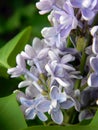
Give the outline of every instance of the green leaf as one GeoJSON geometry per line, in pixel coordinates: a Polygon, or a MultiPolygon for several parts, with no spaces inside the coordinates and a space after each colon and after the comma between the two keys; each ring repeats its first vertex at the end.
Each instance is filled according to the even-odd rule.
{"type": "Polygon", "coordinates": [[[98,130],[93,128],[92,128],[88,126],[80,126],[76,125],[74,126],[35,126],[29,127],[25,129],[20,129],[23,130],[98,130]]]}
{"type": "Polygon", "coordinates": [[[29,127],[25,129],[20,129],[23,130],[98,130],[98,111],[97,111],[91,123],[87,125],[88,124],[85,125],[81,124],[83,125],[79,124],[73,125],[59,126],[35,126],[29,127]]]}
{"type": "Polygon", "coordinates": [[[20,109],[16,100],[16,96],[17,95],[13,94],[9,96],[8,97],[0,98],[0,130],[18,130],[23,129],[27,127],[26,123],[24,119],[24,117],[20,109]]]}
{"type": "Polygon", "coordinates": [[[11,67],[15,66],[15,61],[16,63],[15,58],[16,60],[16,55],[21,52],[24,48],[25,44],[27,44],[29,42],[32,30],[32,28],[30,27],[28,27],[21,32],[15,37],[11,40],[4,46],[0,49],[0,76],[6,77],[8,76],[7,72],[6,72],[9,67],[11,67]]]}
{"type": "Polygon", "coordinates": [[[98,109],[95,115],[90,124],[90,126],[93,126],[95,130],[96,127],[97,129],[96,130],[98,129],[98,109]]]}

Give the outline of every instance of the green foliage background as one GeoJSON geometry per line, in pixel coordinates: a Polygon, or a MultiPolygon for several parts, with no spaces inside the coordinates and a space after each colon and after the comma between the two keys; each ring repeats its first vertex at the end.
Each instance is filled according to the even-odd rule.
{"type": "Polygon", "coordinates": [[[23,79],[19,78],[15,79],[11,79],[7,73],[7,69],[15,66],[15,58],[18,53],[22,51],[25,45],[31,43],[34,36],[35,37],[36,36],[41,37],[41,36],[40,32],[43,27],[49,26],[48,20],[47,19],[47,15],[41,16],[38,14],[38,10],[36,9],[35,4],[38,0],[1,0],[0,3],[0,130],[50,130],[77,130],[97,130],[98,128],[97,122],[98,120],[98,111],[96,114],[94,118],[89,125],[86,121],[80,124],[75,125],[59,126],[48,126],[44,123],[40,121],[36,118],[35,120],[31,121],[25,121],[24,117],[16,100],[16,95],[12,92],[17,89],[17,87],[18,83],[23,79]]]}

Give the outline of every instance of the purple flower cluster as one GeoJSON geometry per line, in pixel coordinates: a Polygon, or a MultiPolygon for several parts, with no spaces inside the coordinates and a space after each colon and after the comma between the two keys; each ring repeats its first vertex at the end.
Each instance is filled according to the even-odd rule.
{"type": "Polygon", "coordinates": [[[90,59],[90,64],[93,70],[93,71],[90,75],[88,79],[88,84],[89,86],[98,87],[98,44],[97,46],[98,42],[98,26],[94,26],[91,30],[91,34],[93,37],[92,50],[95,55],[96,56],[92,56],[90,59]]]}
{"type": "MultiPolygon", "coordinates": [[[[89,92],[93,93],[88,89],[91,87],[98,87],[98,44],[98,26],[94,26],[89,30],[85,30],[89,28],[89,22],[93,21],[94,17],[97,15],[98,9],[98,0],[80,0],[82,1],[76,0],[41,0],[36,3],[36,7],[40,10],[39,12],[40,14],[51,13],[48,15],[48,19],[51,24],[51,27],[47,27],[43,28],[41,32],[43,39],[35,38],[33,40],[32,45],[27,44],[24,49],[21,53],[17,55],[16,60],[17,66],[13,68],[8,69],[8,73],[11,74],[11,77],[15,77],[24,76],[25,80],[19,83],[18,88],[22,88],[25,87],[25,92],[18,91],[17,96],[18,100],[21,104],[21,108],[27,120],[28,119],[34,119],[37,115],[40,120],[45,121],[48,119],[45,113],[48,113],[53,121],[58,124],[62,124],[64,116],[62,110],[67,110],[74,107],[76,111],[80,112],[79,116],[79,120],[88,119],[93,117],[91,113],[91,116],[86,108],[89,104],[84,101],[85,94],[89,92]],[[78,51],[76,46],[77,44],[77,38],[87,34],[86,33],[90,32],[92,37],[93,37],[92,50],[95,56],[90,57],[90,64],[92,68],[93,72],[89,75],[88,79],[88,83],[89,87],[87,85],[87,89],[80,92],[79,88],[80,86],[76,87],[75,85],[77,80],[84,80],[84,77],[80,75],[80,69],[79,65],[81,64],[82,54],[78,51]],[[72,47],[68,47],[68,39],[70,39],[71,44],[73,44],[72,47]],[[75,40],[73,41],[71,36],[74,36],[74,32],[79,35],[75,35],[75,40]]],[[[96,100],[96,98],[93,99],[96,100]]]]}

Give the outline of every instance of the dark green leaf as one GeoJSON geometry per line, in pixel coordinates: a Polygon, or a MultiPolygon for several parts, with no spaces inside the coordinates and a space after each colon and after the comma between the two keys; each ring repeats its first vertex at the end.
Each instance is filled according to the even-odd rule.
{"type": "Polygon", "coordinates": [[[13,94],[7,97],[1,98],[0,99],[0,111],[1,109],[0,114],[0,130],[18,130],[23,129],[27,127],[26,123],[24,119],[24,117],[20,109],[16,100],[16,96],[17,95],[13,94]]]}
{"type": "Polygon", "coordinates": [[[25,129],[21,129],[24,130],[96,130],[98,129],[94,129],[92,126],[92,128],[88,126],[81,126],[75,125],[77,126],[35,126],[29,127],[25,129]]]}

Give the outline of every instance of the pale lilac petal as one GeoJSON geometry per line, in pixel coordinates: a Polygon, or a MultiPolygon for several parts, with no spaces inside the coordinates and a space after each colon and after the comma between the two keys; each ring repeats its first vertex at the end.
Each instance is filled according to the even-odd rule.
{"type": "Polygon", "coordinates": [[[32,42],[32,45],[35,51],[38,52],[43,49],[44,45],[45,45],[43,41],[42,43],[42,40],[38,39],[40,38],[35,37],[32,42]]]}
{"type": "Polygon", "coordinates": [[[52,86],[51,90],[50,91],[50,97],[53,99],[57,99],[59,94],[59,88],[55,86],[52,86]]]}
{"type": "Polygon", "coordinates": [[[43,37],[45,37],[46,38],[55,36],[56,34],[57,33],[55,28],[53,27],[46,27],[44,28],[43,28],[41,32],[43,37]]]}
{"type": "Polygon", "coordinates": [[[30,59],[30,57],[23,51],[22,50],[21,54],[24,59],[30,59]]]}
{"type": "Polygon", "coordinates": [[[66,65],[65,63],[65,65],[63,64],[59,65],[63,68],[67,70],[74,71],[76,69],[70,65],[66,65]]]}
{"type": "Polygon", "coordinates": [[[61,86],[65,87],[65,88],[70,86],[70,84],[65,78],[64,82],[62,79],[56,77],[54,78],[61,86]]]}
{"type": "Polygon", "coordinates": [[[54,5],[55,0],[50,0],[46,1],[48,0],[42,0],[44,1],[40,0],[41,1],[36,3],[36,7],[40,10],[42,10],[38,13],[43,14],[47,13],[52,9],[53,3],[54,5]]]}
{"type": "Polygon", "coordinates": [[[32,98],[31,99],[40,95],[40,93],[36,87],[34,86],[30,86],[26,88],[25,93],[28,98],[32,98]]]}
{"type": "Polygon", "coordinates": [[[63,68],[64,65],[60,64],[58,64],[55,69],[55,76],[58,77],[63,78],[65,76],[65,72],[63,68]]]}
{"type": "Polygon", "coordinates": [[[94,115],[95,114],[91,111],[86,109],[86,110],[81,111],[79,115],[79,121],[81,121],[87,119],[91,119],[94,115]]]}
{"type": "Polygon", "coordinates": [[[64,10],[69,14],[74,16],[74,11],[72,7],[65,3],[63,7],[64,10]]]}
{"type": "Polygon", "coordinates": [[[23,74],[24,74],[23,70],[21,70],[21,68],[17,66],[17,67],[12,68],[8,69],[7,73],[8,73],[9,75],[10,73],[12,78],[17,77],[18,77],[23,74]]]}
{"type": "Polygon", "coordinates": [[[52,2],[45,0],[43,1],[41,1],[36,3],[36,7],[41,10],[50,10],[52,2]]]}
{"type": "Polygon", "coordinates": [[[90,60],[90,64],[93,70],[97,73],[98,73],[98,57],[91,57],[90,60]]]}
{"type": "Polygon", "coordinates": [[[73,101],[68,99],[67,101],[60,103],[61,108],[64,109],[69,109],[74,106],[74,102],[73,101]]]}
{"type": "Polygon", "coordinates": [[[29,114],[28,111],[26,114],[26,111],[29,109],[26,109],[25,114],[26,118],[27,119],[31,119],[31,120],[35,118],[36,116],[36,111],[34,109],[30,110],[29,114]]]}
{"type": "Polygon", "coordinates": [[[64,55],[61,60],[62,64],[63,62],[64,64],[75,60],[75,57],[70,54],[66,54],[68,55],[64,55]]]}
{"type": "Polygon", "coordinates": [[[93,26],[95,27],[92,27],[90,31],[92,36],[96,36],[96,34],[98,31],[98,26],[93,26]]]}
{"type": "Polygon", "coordinates": [[[65,92],[61,92],[61,94],[60,92],[57,98],[58,102],[61,103],[67,100],[67,96],[65,92]]]}
{"type": "Polygon", "coordinates": [[[16,61],[17,65],[24,69],[26,68],[26,64],[24,59],[19,53],[16,57],[16,61]]]}
{"type": "Polygon", "coordinates": [[[70,2],[73,7],[80,8],[82,4],[82,1],[80,0],[70,0],[70,2]]]}
{"type": "Polygon", "coordinates": [[[27,55],[31,58],[35,58],[33,57],[37,54],[35,54],[35,51],[30,45],[26,45],[25,47],[25,51],[27,55]]]}
{"type": "Polygon", "coordinates": [[[42,121],[46,121],[48,119],[46,115],[43,113],[38,111],[37,114],[38,118],[42,121]]]}
{"type": "Polygon", "coordinates": [[[93,37],[93,39],[92,50],[94,54],[98,54],[98,38],[97,37],[93,37]]]}
{"type": "Polygon", "coordinates": [[[49,57],[52,61],[54,60],[58,60],[59,58],[60,57],[56,55],[53,51],[49,51],[48,53],[49,57]]]}
{"type": "Polygon", "coordinates": [[[98,4],[98,0],[92,0],[91,3],[91,9],[94,9],[95,12],[95,9],[98,4]]]}
{"type": "Polygon", "coordinates": [[[49,100],[45,100],[41,102],[37,105],[37,110],[41,112],[47,112],[49,109],[51,102],[49,100]]]}
{"type": "Polygon", "coordinates": [[[88,9],[85,8],[83,9],[82,10],[82,16],[85,20],[89,20],[93,19],[93,18],[95,15],[95,13],[91,10],[87,8],[88,9]]]}
{"type": "Polygon", "coordinates": [[[88,85],[92,87],[98,87],[98,74],[94,73],[92,73],[89,77],[87,83],[88,81],[88,85]]]}
{"type": "Polygon", "coordinates": [[[18,88],[26,87],[27,86],[31,85],[31,81],[27,80],[26,80],[24,81],[23,81],[18,84],[18,88]]]}
{"type": "Polygon", "coordinates": [[[45,48],[43,49],[38,53],[37,58],[40,59],[46,58],[49,50],[49,48],[45,48]]]}
{"type": "Polygon", "coordinates": [[[21,97],[20,96],[20,100],[21,104],[28,107],[32,105],[34,101],[33,100],[29,100],[25,98],[21,97]]]}
{"type": "Polygon", "coordinates": [[[60,33],[61,37],[63,37],[67,38],[70,33],[70,32],[72,29],[72,25],[71,25],[67,26],[67,27],[62,29],[61,31],[60,29],[60,33]]]}
{"type": "Polygon", "coordinates": [[[46,71],[51,75],[53,75],[53,73],[49,65],[47,63],[45,66],[46,71]]]}
{"type": "Polygon", "coordinates": [[[58,124],[62,124],[63,120],[63,115],[61,111],[62,110],[58,110],[56,111],[52,111],[51,113],[51,117],[54,122],[58,124]]]}

